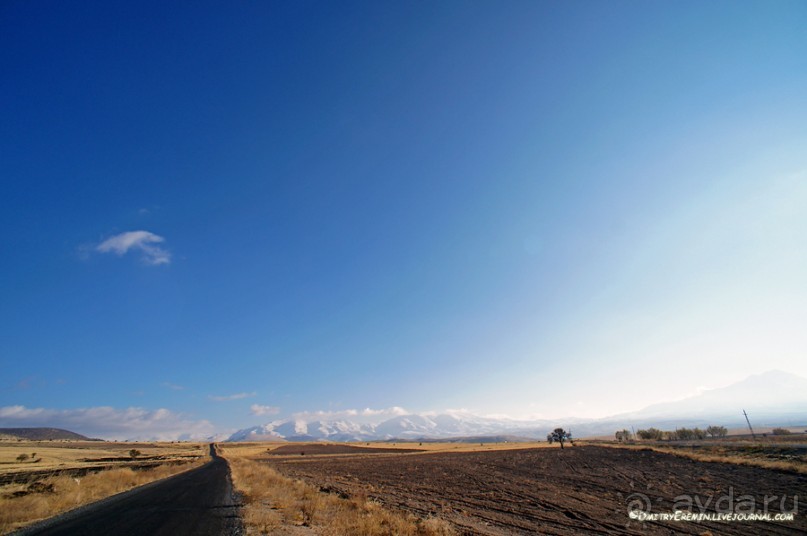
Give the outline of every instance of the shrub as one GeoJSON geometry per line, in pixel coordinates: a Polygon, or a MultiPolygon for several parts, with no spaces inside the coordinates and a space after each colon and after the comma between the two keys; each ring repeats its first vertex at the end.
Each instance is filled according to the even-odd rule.
{"type": "Polygon", "coordinates": [[[631,432],[625,429],[616,432],[615,435],[616,440],[620,442],[632,440],[632,436],[631,432]]]}
{"type": "Polygon", "coordinates": [[[648,429],[642,429],[637,431],[637,435],[640,439],[647,440],[662,440],[664,433],[660,430],[652,427],[648,429]]]}

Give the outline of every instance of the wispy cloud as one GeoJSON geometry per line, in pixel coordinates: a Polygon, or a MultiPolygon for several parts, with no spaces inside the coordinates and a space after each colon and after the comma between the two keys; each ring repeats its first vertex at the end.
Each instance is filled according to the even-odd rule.
{"type": "Polygon", "coordinates": [[[280,412],[280,408],[272,406],[253,404],[250,408],[252,414],[258,416],[271,415],[275,415],[280,412]]]}
{"type": "Polygon", "coordinates": [[[365,408],[358,413],[363,416],[374,416],[379,415],[392,417],[410,414],[410,412],[403,408],[398,406],[394,406],[389,408],[375,410],[370,408],[365,408]]]}
{"type": "Polygon", "coordinates": [[[208,397],[210,400],[219,401],[227,401],[243,399],[253,397],[258,394],[255,392],[247,393],[243,392],[229,395],[218,396],[212,395],[208,397]]]}
{"type": "Polygon", "coordinates": [[[190,439],[198,439],[210,436],[215,431],[213,426],[208,420],[194,420],[183,414],[164,409],[150,410],[137,407],[118,409],[111,407],[99,407],[68,409],[29,408],[20,405],[0,407],[0,427],[51,427],[67,429],[87,436],[109,439],[167,440],[190,439]]]}
{"type": "Polygon", "coordinates": [[[164,238],[153,233],[141,230],[121,233],[117,235],[112,236],[96,246],[95,251],[102,253],[113,253],[121,257],[130,250],[139,252],[141,255],[141,259],[145,264],[156,265],[169,264],[171,261],[171,255],[168,250],[156,244],[160,244],[164,242],[164,238]]]}
{"type": "Polygon", "coordinates": [[[161,385],[166,388],[173,390],[178,391],[184,390],[186,388],[183,386],[179,385],[168,382],[163,382],[161,385]]]}

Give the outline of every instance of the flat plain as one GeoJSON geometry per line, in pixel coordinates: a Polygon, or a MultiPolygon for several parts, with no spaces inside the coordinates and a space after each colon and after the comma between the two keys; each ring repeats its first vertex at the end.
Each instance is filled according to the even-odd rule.
{"type": "Polygon", "coordinates": [[[364,496],[392,510],[401,510],[425,518],[438,518],[449,522],[461,534],[544,534],[561,535],[584,534],[807,534],[807,516],[797,511],[793,521],[773,522],[754,521],[726,522],[656,521],[642,523],[628,516],[629,505],[649,501],[651,512],[670,513],[689,499],[690,511],[725,512],[728,503],[748,509],[747,496],[753,497],[753,510],[774,514],[806,508],[793,497],[807,497],[807,475],[797,472],[728,463],[708,462],[648,449],[628,449],[588,446],[516,449],[498,448],[469,450],[451,449],[428,452],[362,452],[358,446],[352,454],[337,446],[331,454],[322,446],[305,455],[305,446],[299,445],[273,453],[265,448],[256,458],[287,476],[318,487],[322,491],[345,497],[364,496]]]}

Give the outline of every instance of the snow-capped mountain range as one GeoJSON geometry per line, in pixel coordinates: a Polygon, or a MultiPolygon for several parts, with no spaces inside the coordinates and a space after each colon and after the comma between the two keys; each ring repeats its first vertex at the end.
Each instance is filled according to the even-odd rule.
{"type": "Polygon", "coordinates": [[[412,414],[398,415],[378,423],[360,423],[348,419],[307,421],[303,419],[278,420],[263,425],[240,430],[231,436],[228,441],[314,441],[318,440],[341,441],[357,441],[451,437],[458,437],[505,434],[524,428],[524,423],[530,428],[549,426],[546,422],[539,421],[527,422],[481,417],[466,413],[453,413],[430,415],[412,414]]]}
{"type": "Polygon", "coordinates": [[[758,426],[807,426],[807,379],[779,371],[771,371],[753,376],[724,388],[706,391],[699,395],[678,401],[652,405],[640,411],[598,419],[578,419],[572,418],[529,421],[484,417],[462,412],[449,412],[441,414],[398,414],[379,422],[368,422],[359,418],[296,418],[273,421],[263,425],[240,430],[230,436],[227,441],[364,441],[399,439],[403,440],[476,437],[485,436],[514,436],[539,439],[545,438],[548,432],[559,426],[572,430],[577,437],[613,434],[615,430],[655,426],[664,429],[683,427],[718,425],[741,428],[745,423],[742,411],[746,409],[758,426]]]}

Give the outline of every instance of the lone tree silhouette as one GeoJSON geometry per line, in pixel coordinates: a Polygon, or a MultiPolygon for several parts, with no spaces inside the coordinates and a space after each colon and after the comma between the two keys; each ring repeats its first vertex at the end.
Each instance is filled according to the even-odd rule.
{"type": "Polygon", "coordinates": [[[554,442],[559,442],[562,450],[564,447],[564,443],[567,439],[572,440],[571,433],[566,431],[562,428],[557,428],[547,436],[547,439],[550,444],[554,442]]]}

